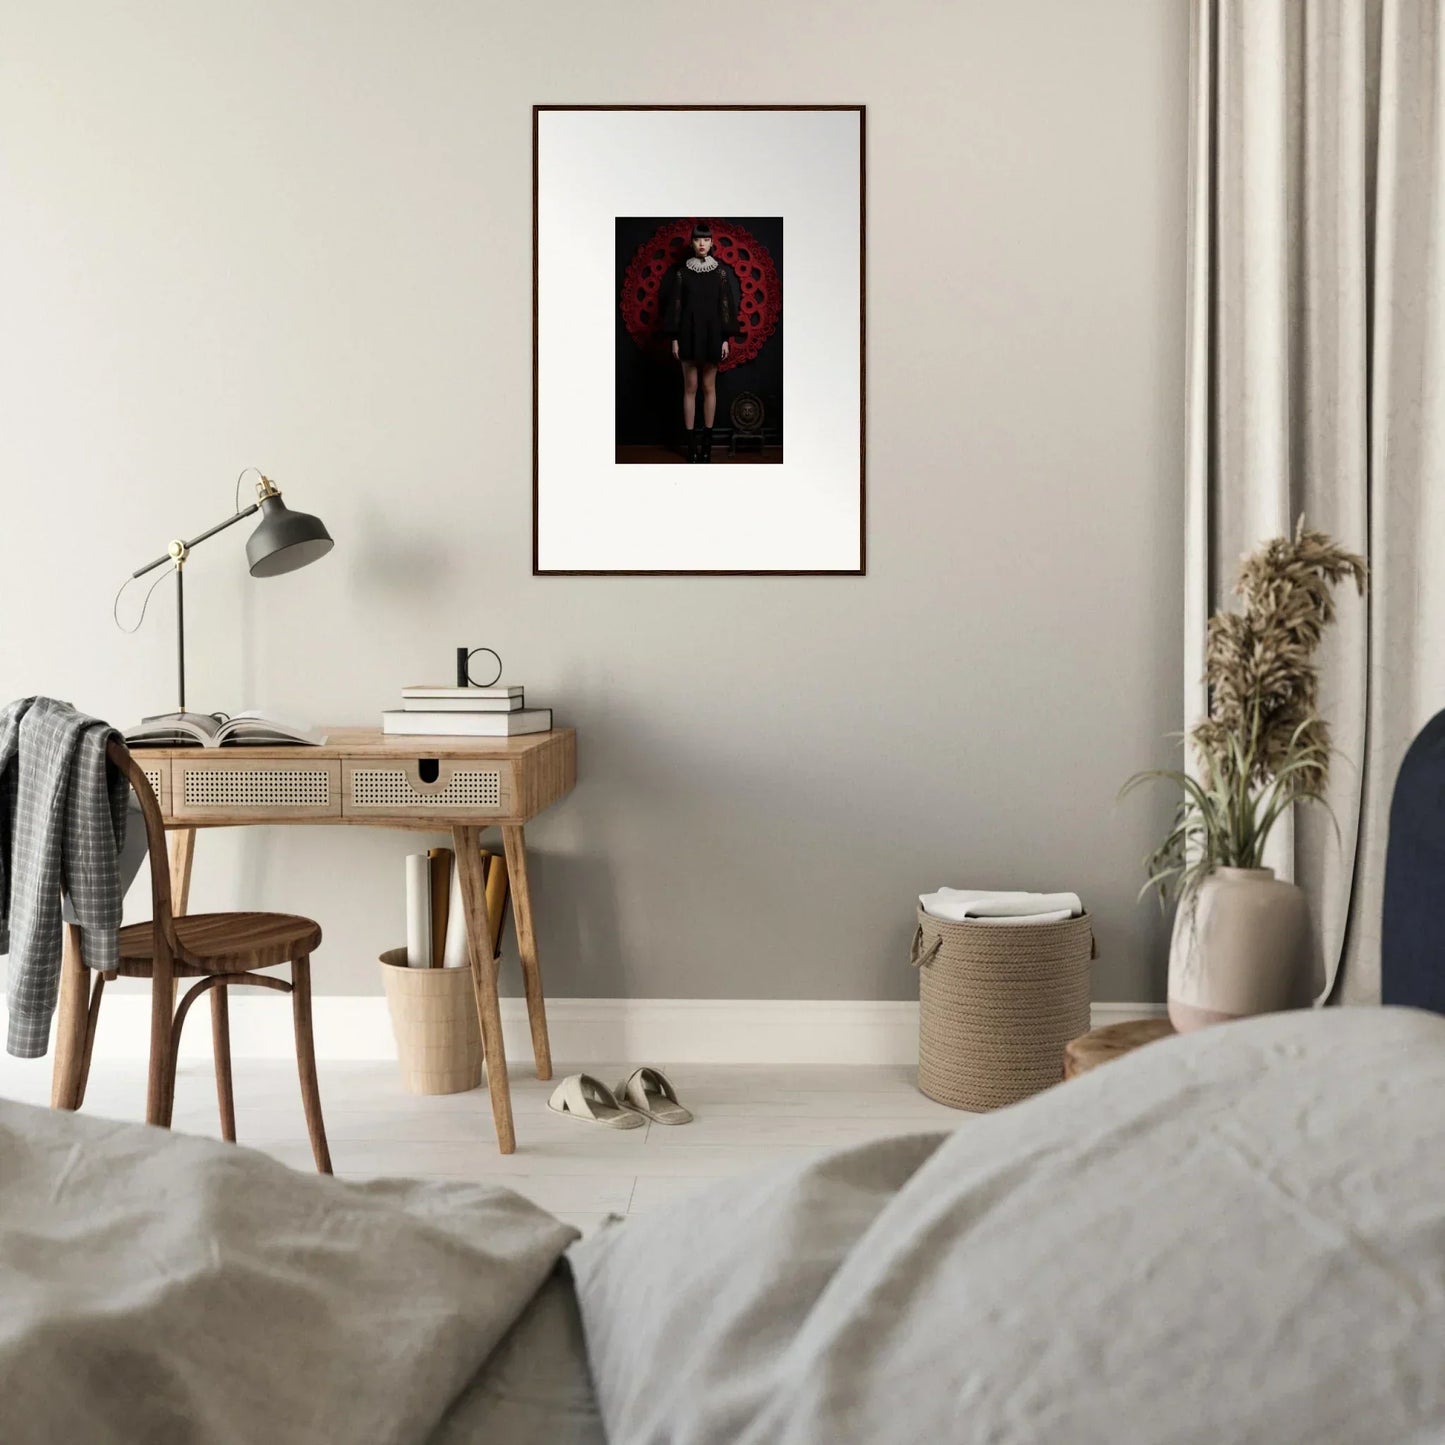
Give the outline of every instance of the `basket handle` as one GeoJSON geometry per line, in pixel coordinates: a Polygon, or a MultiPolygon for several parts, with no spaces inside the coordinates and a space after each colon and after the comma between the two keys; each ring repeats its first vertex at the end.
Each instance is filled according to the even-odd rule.
{"type": "MultiPolygon", "coordinates": [[[[916,929],[910,951],[910,962],[913,967],[920,968],[929,965],[941,949],[943,940],[941,934],[925,949],[923,945],[923,929],[920,924],[916,929]]],[[[1090,960],[1097,960],[1099,956],[1097,939],[1091,929],[1090,938],[1090,960]]]]}
{"type": "Polygon", "coordinates": [[[925,950],[923,946],[923,929],[920,924],[916,929],[910,951],[910,962],[913,967],[920,968],[928,965],[938,953],[942,944],[942,935],[938,936],[925,950]]]}

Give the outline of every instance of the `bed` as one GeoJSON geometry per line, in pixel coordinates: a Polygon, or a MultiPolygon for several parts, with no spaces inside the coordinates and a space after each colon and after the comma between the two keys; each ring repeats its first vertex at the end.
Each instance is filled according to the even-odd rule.
{"type": "Polygon", "coordinates": [[[1270,1016],[1160,1043],[1024,1103],[941,1133],[901,1136],[728,1182],[586,1238],[506,1190],[400,1181],[355,1184],[298,1173],[242,1148],[16,1105],[0,1104],[0,1397],[6,1441],[495,1441],[508,1445],[771,1445],[839,1441],[1420,1442],[1445,1436],[1445,1018],[1399,1008],[1270,1016]]]}

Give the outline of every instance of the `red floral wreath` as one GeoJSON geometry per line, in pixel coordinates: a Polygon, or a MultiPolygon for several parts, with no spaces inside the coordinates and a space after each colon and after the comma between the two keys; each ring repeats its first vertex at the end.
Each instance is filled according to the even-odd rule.
{"type": "Polygon", "coordinates": [[[667,353],[666,339],[660,333],[660,288],[669,270],[688,254],[690,233],[697,221],[706,220],[714,232],[713,253],[736,272],[741,291],[740,334],[731,339],[728,359],[719,366],[722,371],[754,360],[777,327],[781,312],[781,287],[776,266],[768,249],[747,229],[722,218],[683,218],[663,224],[633,255],[628,264],[621,289],[621,310],[628,332],[639,347],[660,356],[667,353]]]}

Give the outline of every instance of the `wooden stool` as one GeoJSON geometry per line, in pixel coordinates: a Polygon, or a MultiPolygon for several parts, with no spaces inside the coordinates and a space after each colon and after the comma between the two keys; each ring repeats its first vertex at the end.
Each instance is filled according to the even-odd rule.
{"type": "Polygon", "coordinates": [[[137,795],[145,821],[152,887],[152,921],[120,929],[117,968],[91,975],[80,955],[79,929],[67,924],[62,972],[62,990],[89,990],[83,1037],[58,1037],[52,1105],[77,1110],[83,1100],[105,982],[118,976],[149,978],[152,986],[152,1016],[146,1122],[170,1127],[181,1030],[191,1005],[201,994],[210,991],[215,1069],[223,1138],[235,1142],[227,995],[229,986],[261,987],[290,993],[303,1107],[317,1169],[332,1173],[318,1090],[312,1031],[309,958],[321,939],[320,925],[302,916],[256,912],[174,916],[170,872],[162,814],[148,779],[124,746],[112,741],[107,758],[125,776],[137,795]],[[259,973],[255,970],[290,964],[291,982],[259,973]],[[178,978],[197,978],[196,982],[174,1006],[178,978]],[[79,1068],[70,1067],[78,1051],[79,1068]]]}
{"type": "Polygon", "coordinates": [[[1173,1035],[1175,1031],[1166,1017],[1122,1022],[1098,1028],[1068,1043],[1063,1050],[1063,1078],[1067,1080],[1128,1053],[1148,1043],[1173,1035]]]}

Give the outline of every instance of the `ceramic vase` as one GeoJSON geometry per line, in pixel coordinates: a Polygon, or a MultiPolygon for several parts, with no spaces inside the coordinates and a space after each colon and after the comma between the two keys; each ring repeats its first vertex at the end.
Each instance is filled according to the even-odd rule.
{"type": "Polygon", "coordinates": [[[1168,1016],[1179,1033],[1245,1016],[1307,1006],[1310,1002],[1310,973],[1308,961],[1309,918],[1303,894],[1296,885],[1275,879],[1273,870],[1218,867],[1208,874],[1191,897],[1184,898],[1177,909],[1171,941],[1168,988],[1168,1016]]]}

